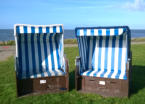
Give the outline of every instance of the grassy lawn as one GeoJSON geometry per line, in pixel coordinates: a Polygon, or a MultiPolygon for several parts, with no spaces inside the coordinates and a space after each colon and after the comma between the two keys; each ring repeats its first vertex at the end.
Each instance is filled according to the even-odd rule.
{"type": "MultiPolygon", "coordinates": [[[[8,41],[0,41],[0,46],[14,45],[15,45],[15,41],[14,40],[10,40],[8,41]]],[[[64,39],[64,44],[77,44],[77,40],[75,39],[64,39]]],[[[134,38],[130,40],[133,42],[145,42],[145,38],[134,38]]]]}
{"type": "Polygon", "coordinates": [[[67,55],[68,60],[69,58],[70,72],[70,91],[65,93],[57,94],[49,94],[32,96],[20,98],[16,98],[16,86],[15,82],[14,63],[14,58],[12,57],[10,58],[6,61],[0,62],[0,104],[33,104],[31,103],[40,104],[56,104],[54,103],[61,104],[145,104],[145,44],[141,44],[143,45],[132,45],[133,60],[133,85],[131,88],[131,96],[128,100],[128,98],[104,98],[98,95],[94,94],[82,94],[77,92],[74,88],[74,67],[75,69],[74,61],[76,56],[78,56],[78,48],[65,48],[65,52],[67,55]]]}

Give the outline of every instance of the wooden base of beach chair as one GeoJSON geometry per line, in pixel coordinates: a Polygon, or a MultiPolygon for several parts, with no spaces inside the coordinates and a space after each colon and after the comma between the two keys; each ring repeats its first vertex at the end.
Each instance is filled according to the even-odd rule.
{"type": "Polygon", "coordinates": [[[66,68],[67,74],[64,76],[56,76],[48,77],[40,78],[26,79],[18,80],[20,79],[16,78],[17,86],[17,96],[19,97],[31,95],[41,94],[50,93],[57,93],[64,92],[69,90],[69,80],[68,67],[69,69],[68,65],[68,61],[66,61],[66,68]]]}
{"type": "Polygon", "coordinates": [[[129,68],[126,73],[127,73],[127,80],[117,79],[104,78],[96,77],[83,76],[79,76],[78,72],[77,72],[79,67],[76,67],[75,78],[75,84],[76,90],[80,91],[78,92],[87,93],[94,93],[99,94],[105,97],[129,97],[130,92],[131,76],[131,62],[128,67],[129,68]]]}
{"type": "Polygon", "coordinates": [[[129,95],[129,85],[128,80],[123,80],[111,79],[105,78],[89,77],[78,77],[77,80],[77,87],[76,89],[81,92],[86,93],[84,92],[89,93],[94,93],[99,94],[105,97],[110,96],[115,97],[113,96],[120,97],[128,97],[129,95]]]}

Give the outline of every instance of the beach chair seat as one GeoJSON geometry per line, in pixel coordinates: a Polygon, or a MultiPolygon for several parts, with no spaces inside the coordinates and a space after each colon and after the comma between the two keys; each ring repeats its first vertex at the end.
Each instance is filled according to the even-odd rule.
{"type": "Polygon", "coordinates": [[[76,35],[78,43],[79,50],[79,54],[80,56],[76,58],[76,89],[82,92],[93,92],[100,94],[104,96],[117,96],[121,97],[130,95],[129,94],[129,87],[131,70],[131,58],[130,43],[130,39],[131,37],[129,28],[126,26],[120,26],[116,27],[90,27],[82,28],[84,27],[76,28],[76,35]]]}
{"type": "MultiPolygon", "coordinates": [[[[43,74],[45,78],[46,77],[57,76],[64,76],[66,73],[59,69],[57,71],[53,70],[55,71],[47,71],[40,73],[35,73],[30,75],[29,78],[36,78],[34,77],[41,78],[43,74]]],[[[22,79],[25,79],[26,77],[22,75],[22,79]]]]}
{"type": "Polygon", "coordinates": [[[113,71],[107,71],[107,69],[104,69],[103,73],[100,69],[99,71],[94,70],[90,70],[80,73],[80,75],[85,76],[99,77],[104,78],[112,78],[119,79],[119,77],[121,73],[121,71],[118,71],[116,75],[111,77],[111,75],[115,72],[113,71]]]}
{"type": "Polygon", "coordinates": [[[43,93],[54,92],[61,92],[68,91],[68,61],[65,56],[64,54],[63,47],[63,27],[61,24],[55,25],[30,25],[16,24],[14,28],[14,33],[16,45],[16,71],[17,89],[17,93],[18,97],[21,96],[34,94],[39,93],[39,94],[43,93]],[[53,87],[50,88],[51,84],[53,87]]]}

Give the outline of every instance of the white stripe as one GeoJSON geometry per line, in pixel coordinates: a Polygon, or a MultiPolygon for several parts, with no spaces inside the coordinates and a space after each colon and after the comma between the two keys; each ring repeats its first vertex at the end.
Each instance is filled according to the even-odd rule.
{"type": "Polygon", "coordinates": [[[119,34],[120,36],[123,32],[123,28],[119,28],[119,34]]]}
{"type": "Polygon", "coordinates": [[[80,29],[80,36],[83,36],[84,34],[84,33],[83,29],[80,29]]]}
{"type": "MultiPolygon", "coordinates": [[[[60,58],[61,62],[60,60],[61,67],[65,64],[64,61],[63,57],[64,58],[63,52],[64,53],[63,41],[64,37],[63,39],[63,33],[59,39],[60,41],[57,40],[58,44],[59,49],[58,47],[59,55],[61,59],[60,58]]],[[[65,70],[65,69],[64,68],[64,70],[65,70]]]]}
{"type": "Polygon", "coordinates": [[[98,57],[99,51],[98,53],[99,49],[98,46],[99,48],[99,37],[96,37],[96,45],[94,53],[95,51],[94,55],[95,53],[94,59],[95,57],[94,64],[95,65],[93,65],[95,69],[95,70],[90,73],[90,76],[94,76],[93,75],[97,70],[98,72],[98,57]]]}
{"type": "Polygon", "coordinates": [[[18,27],[20,28],[20,33],[24,33],[24,29],[23,26],[18,27]]]}
{"type": "Polygon", "coordinates": [[[54,60],[55,70],[59,76],[60,75],[61,75],[60,71],[58,69],[57,56],[57,54],[55,44],[55,40],[54,39],[55,37],[52,38],[53,44],[52,42],[53,50],[54,60]]]}
{"type": "Polygon", "coordinates": [[[42,32],[45,33],[46,33],[46,27],[42,27],[42,32]]]}
{"type": "Polygon", "coordinates": [[[123,37],[123,43],[122,54],[121,67],[121,73],[119,78],[122,79],[123,79],[124,74],[125,76],[126,70],[125,71],[126,68],[126,58],[127,46],[127,42],[125,38],[126,38],[125,34],[123,37]]]}
{"type": "Polygon", "coordinates": [[[114,29],[110,29],[110,34],[111,36],[114,35],[114,29]]]}
{"type": "Polygon", "coordinates": [[[50,33],[53,33],[53,27],[50,27],[49,30],[50,33]]]}
{"type": "Polygon", "coordinates": [[[102,29],[102,34],[103,36],[106,35],[106,29],[102,29]]]}
{"type": "Polygon", "coordinates": [[[59,33],[60,33],[60,26],[57,26],[56,28],[56,32],[59,33]]]}
{"type": "Polygon", "coordinates": [[[34,75],[30,75],[30,78],[34,78],[34,75]]]}
{"type": "Polygon", "coordinates": [[[39,31],[38,27],[35,27],[35,33],[39,33],[39,31]]]}
{"type": "Polygon", "coordinates": [[[98,29],[94,29],[94,35],[98,36],[98,29]]]}
{"type": "Polygon", "coordinates": [[[112,53],[112,37],[110,37],[109,41],[108,54],[107,67],[107,71],[105,75],[103,76],[106,78],[107,78],[111,71],[111,59],[112,55],[111,57],[112,53]]]}
{"type": "MultiPolygon", "coordinates": [[[[100,76],[103,72],[104,71],[104,67],[105,55],[105,44],[106,40],[105,42],[106,38],[107,37],[103,37],[102,45],[101,52],[101,71],[99,71],[99,74],[98,72],[97,77],[101,77],[100,76]]],[[[100,60],[99,59],[99,61],[100,61],[100,60]]]]}
{"type": "MultiPolygon", "coordinates": [[[[119,47],[119,36],[116,37],[115,48],[115,55],[114,59],[115,57],[114,62],[114,71],[111,77],[111,78],[115,78],[116,75],[118,71],[118,61],[119,47]]],[[[112,48],[113,48],[113,47],[112,46],[112,48]]]]}
{"type": "Polygon", "coordinates": [[[31,33],[31,27],[29,25],[27,28],[27,32],[30,33],[31,33]]]}
{"type": "Polygon", "coordinates": [[[26,69],[25,56],[25,47],[24,38],[24,34],[22,34],[21,37],[21,45],[22,49],[21,47],[22,51],[22,77],[25,78],[26,78],[26,69]]]}
{"type": "Polygon", "coordinates": [[[84,72],[83,73],[84,76],[86,76],[86,75],[89,71],[93,71],[90,69],[84,72]]]}
{"type": "Polygon", "coordinates": [[[90,36],[91,34],[91,30],[89,29],[87,29],[87,35],[90,36]]]}

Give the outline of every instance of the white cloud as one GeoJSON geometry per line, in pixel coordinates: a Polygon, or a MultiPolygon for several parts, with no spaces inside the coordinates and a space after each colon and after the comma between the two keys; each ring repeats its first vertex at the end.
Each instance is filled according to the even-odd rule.
{"type": "Polygon", "coordinates": [[[134,2],[127,2],[123,7],[128,9],[131,10],[141,11],[145,11],[145,0],[134,0],[134,2]]]}

